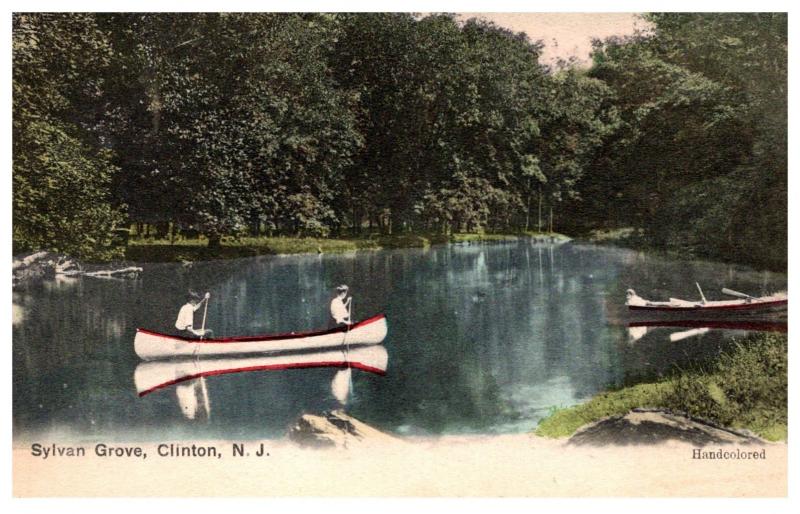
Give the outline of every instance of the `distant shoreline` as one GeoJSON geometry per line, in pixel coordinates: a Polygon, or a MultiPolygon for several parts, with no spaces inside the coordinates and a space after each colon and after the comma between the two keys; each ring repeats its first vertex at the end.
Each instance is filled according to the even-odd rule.
{"type": "Polygon", "coordinates": [[[378,235],[371,237],[347,238],[256,237],[224,238],[218,248],[209,248],[205,239],[183,239],[172,242],[167,239],[131,239],[126,249],[126,260],[137,262],[177,262],[211,260],[224,260],[265,255],[288,255],[338,253],[403,248],[425,248],[436,245],[447,244],[459,244],[513,241],[523,239],[530,239],[545,242],[565,242],[571,240],[568,236],[558,233],[524,232],[509,234],[475,233],[441,234],[420,234],[378,235]]]}

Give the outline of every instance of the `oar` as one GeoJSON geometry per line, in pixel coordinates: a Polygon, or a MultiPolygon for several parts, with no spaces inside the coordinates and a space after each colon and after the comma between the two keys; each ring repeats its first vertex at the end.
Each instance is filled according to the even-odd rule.
{"type": "Polygon", "coordinates": [[[210,404],[209,397],[206,384],[205,377],[201,376],[199,379],[200,383],[201,392],[203,399],[204,406],[207,419],[210,419],[210,404]]]}
{"type": "Polygon", "coordinates": [[[353,393],[352,377],[351,364],[349,358],[349,343],[347,340],[347,336],[349,333],[350,327],[353,321],[352,318],[352,308],[353,300],[351,295],[350,300],[350,304],[348,308],[348,322],[344,338],[345,346],[345,359],[348,365],[349,392],[351,396],[353,393]]]}
{"type": "Polygon", "coordinates": [[[703,305],[704,304],[706,303],[706,299],[700,286],[698,282],[696,282],[696,285],[700,294],[702,301],[703,305]]]}
{"type": "Polygon", "coordinates": [[[201,339],[205,337],[205,326],[208,306],[210,295],[209,291],[206,294],[206,302],[205,302],[203,318],[201,329],[201,339]]]}
{"type": "Polygon", "coordinates": [[[700,335],[707,333],[710,329],[707,327],[700,327],[684,331],[678,332],[673,333],[669,335],[670,342],[675,342],[692,337],[700,335]]]}
{"type": "Polygon", "coordinates": [[[753,297],[744,293],[743,293],[726,288],[722,288],[722,293],[728,295],[745,299],[752,299],[753,297]]]}

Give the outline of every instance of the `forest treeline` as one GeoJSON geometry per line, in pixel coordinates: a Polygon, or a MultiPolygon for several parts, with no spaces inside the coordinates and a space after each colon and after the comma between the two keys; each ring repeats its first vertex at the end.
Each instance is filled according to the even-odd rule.
{"type": "Polygon", "coordinates": [[[228,235],[356,236],[365,231],[386,233],[554,230],[576,234],[597,228],[634,227],[649,246],[775,268],[786,266],[787,168],[787,15],[782,13],[650,14],[646,33],[595,42],[591,66],[541,64],[542,42],[478,19],[459,23],[452,15],[415,16],[408,14],[260,14],[38,13],[13,16],[13,241],[15,251],[49,249],[94,259],[111,256],[114,230],[145,223],[163,237],[174,231],[205,235],[212,247],[228,235]]]}

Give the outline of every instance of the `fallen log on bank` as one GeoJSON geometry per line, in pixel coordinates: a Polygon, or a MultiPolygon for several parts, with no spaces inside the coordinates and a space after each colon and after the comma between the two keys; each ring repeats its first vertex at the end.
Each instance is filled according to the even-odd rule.
{"type": "Polygon", "coordinates": [[[60,277],[72,277],[83,276],[106,279],[128,279],[137,278],[144,269],[126,262],[121,262],[106,264],[83,264],[67,256],[45,251],[41,251],[22,256],[16,257],[12,260],[12,283],[14,287],[33,282],[60,277]]]}
{"type": "Polygon", "coordinates": [[[76,270],[56,271],[56,275],[69,276],[80,276],[80,275],[98,278],[135,278],[144,270],[140,267],[132,266],[118,269],[91,271],[76,270]]]}

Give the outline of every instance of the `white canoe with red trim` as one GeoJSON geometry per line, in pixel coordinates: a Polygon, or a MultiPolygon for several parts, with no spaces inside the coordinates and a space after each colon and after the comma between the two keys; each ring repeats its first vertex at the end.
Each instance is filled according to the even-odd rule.
{"type": "Polygon", "coordinates": [[[354,345],[372,345],[381,343],[385,339],[388,330],[385,316],[380,314],[346,327],[342,326],[331,329],[318,331],[269,335],[200,339],[193,339],[164,334],[144,329],[137,329],[134,344],[136,354],[143,360],[153,360],[169,358],[208,357],[299,351],[342,347],[354,345]]]}
{"type": "Polygon", "coordinates": [[[344,369],[353,368],[381,375],[385,374],[388,362],[388,353],[383,345],[371,345],[347,350],[343,348],[336,350],[298,354],[288,354],[273,356],[227,357],[204,359],[163,360],[140,363],[133,374],[138,395],[143,396],[160,389],[198,378],[243,372],[266,371],[328,367],[344,369]]]}
{"type": "Polygon", "coordinates": [[[674,298],[670,298],[667,302],[650,301],[640,297],[632,290],[628,290],[626,305],[630,313],[640,316],[651,316],[655,315],[680,316],[687,319],[728,319],[733,318],[741,320],[766,318],[771,319],[786,318],[788,305],[788,296],[783,293],[762,297],[749,297],[745,299],[717,301],[690,301],[674,298]]]}

